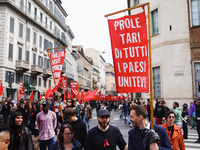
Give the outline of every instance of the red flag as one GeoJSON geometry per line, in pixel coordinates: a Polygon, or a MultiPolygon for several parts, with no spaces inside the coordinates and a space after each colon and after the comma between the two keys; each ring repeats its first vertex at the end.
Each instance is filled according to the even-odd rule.
{"type": "Polygon", "coordinates": [[[95,98],[96,93],[98,92],[98,87],[96,90],[89,93],[90,94],[85,95],[83,99],[84,101],[88,101],[95,98]]]}
{"type": "Polygon", "coordinates": [[[115,73],[116,89],[117,93],[129,93],[144,92],[149,93],[149,72],[148,65],[149,67],[148,60],[148,44],[147,31],[145,11],[136,15],[126,16],[116,19],[109,19],[108,22],[111,42],[112,50],[113,61],[115,73]]]}
{"type": "Polygon", "coordinates": [[[52,70],[52,73],[54,78],[55,88],[53,89],[57,90],[58,89],[61,75],[62,67],[64,62],[65,54],[65,48],[64,50],[55,52],[50,54],[50,58],[52,70]]]}
{"type": "Polygon", "coordinates": [[[66,100],[66,92],[64,92],[64,96],[63,101],[66,100]]]}
{"type": "Polygon", "coordinates": [[[31,102],[33,100],[34,96],[35,96],[33,91],[32,91],[29,98],[31,102]]]}
{"type": "Polygon", "coordinates": [[[19,91],[20,94],[24,95],[25,86],[24,88],[23,83],[24,82],[20,82],[20,86],[19,91]]]}
{"type": "Polygon", "coordinates": [[[84,96],[84,93],[82,89],[81,91],[81,98],[85,97],[84,96]]]}
{"type": "Polygon", "coordinates": [[[71,97],[76,97],[78,93],[79,89],[78,91],[78,82],[70,82],[71,93],[71,97]]]}
{"type": "Polygon", "coordinates": [[[39,97],[40,101],[42,99],[42,95],[40,93],[40,99],[39,97]]]}
{"type": "Polygon", "coordinates": [[[67,77],[61,76],[60,81],[60,88],[65,91],[67,90],[67,77]]]}
{"type": "Polygon", "coordinates": [[[2,81],[0,79],[0,96],[3,95],[3,90],[2,81]]]}
{"type": "Polygon", "coordinates": [[[17,89],[17,101],[19,101],[19,93],[17,89]]]}
{"type": "Polygon", "coordinates": [[[53,96],[53,88],[52,90],[50,86],[49,89],[48,88],[45,94],[45,98],[52,98],[53,96]]]}

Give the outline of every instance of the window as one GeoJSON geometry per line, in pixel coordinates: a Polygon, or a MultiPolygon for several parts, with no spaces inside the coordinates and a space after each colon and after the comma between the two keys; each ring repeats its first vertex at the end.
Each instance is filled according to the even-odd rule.
{"type": "Polygon", "coordinates": [[[22,47],[19,46],[18,51],[18,60],[22,60],[22,47]]]}
{"type": "Polygon", "coordinates": [[[52,21],[50,21],[50,30],[52,30],[52,21]]]}
{"type": "Polygon", "coordinates": [[[20,0],[20,10],[24,11],[24,0],[20,0]]]}
{"type": "Polygon", "coordinates": [[[48,59],[44,58],[44,67],[46,70],[47,66],[47,60],[48,59]]]}
{"type": "Polygon", "coordinates": [[[44,50],[48,49],[48,40],[46,39],[44,39],[44,50]]]}
{"type": "Polygon", "coordinates": [[[48,9],[48,0],[45,0],[45,4],[48,9]]]}
{"type": "Polygon", "coordinates": [[[50,0],[49,3],[49,9],[53,14],[53,4],[50,0]]]}
{"type": "Polygon", "coordinates": [[[32,82],[33,80],[32,84],[33,86],[37,86],[37,77],[32,77],[32,82]]]}
{"type": "Polygon", "coordinates": [[[45,28],[48,29],[47,22],[48,24],[48,20],[46,16],[45,19],[45,28]]]}
{"type": "Polygon", "coordinates": [[[24,83],[26,82],[30,82],[29,81],[28,79],[29,79],[28,76],[29,75],[24,75],[24,83]]]}
{"type": "Polygon", "coordinates": [[[43,57],[41,57],[41,66],[43,66],[43,57]]]}
{"type": "Polygon", "coordinates": [[[158,20],[158,9],[155,9],[155,10],[151,12],[152,26],[152,35],[155,35],[159,33],[158,20]]]}
{"type": "Polygon", "coordinates": [[[8,58],[11,59],[13,59],[13,44],[11,43],[9,43],[9,54],[8,58]]]}
{"type": "Polygon", "coordinates": [[[51,68],[50,67],[50,62],[48,58],[47,60],[47,69],[51,68]]]}
{"type": "Polygon", "coordinates": [[[139,2],[139,0],[134,0],[134,6],[138,4],[139,2]]]}
{"type": "Polygon", "coordinates": [[[42,23],[43,19],[43,15],[44,14],[40,13],[40,23],[42,23]]]}
{"type": "Polygon", "coordinates": [[[35,8],[34,17],[35,20],[37,20],[37,8],[35,8]]]}
{"type": "Polygon", "coordinates": [[[19,23],[19,37],[23,38],[23,24],[21,23],[19,23]]]}
{"type": "Polygon", "coordinates": [[[16,83],[20,83],[22,80],[22,74],[16,72],[16,83]]]}
{"type": "Polygon", "coordinates": [[[49,80],[49,88],[51,85],[51,80],[49,80]]]}
{"type": "Polygon", "coordinates": [[[10,33],[14,33],[14,18],[10,17],[10,33]]]}
{"type": "Polygon", "coordinates": [[[36,65],[36,53],[33,53],[33,65],[36,65]]]}
{"type": "Polygon", "coordinates": [[[38,56],[38,64],[40,67],[41,63],[41,56],[38,56]]]}
{"type": "Polygon", "coordinates": [[[42,48],[42,36],[40,35],[39,47],[42,48]]]}
{"type": "Polygon", "coordinates": [[[28,63],[29,61],[29,52],[30,51],[26,50],[26,57],[25,59],[28,63]]]}
{"type": "Polygon", "coordinates": [[[41,78],[39,78],[39,85],[37,86],[41,86],[41,78]]]}
{"type": "Polygon", "coordinates": [[[36,45],[37,37],[37,33],[35,32],[33,32],[33,45],[36,45]]]}
{"type": "Polygon", "coordinates": [[[47,79],[42,80],[44,81],[44,87],[46,87],[47,81],[47,79]]]}
{"type": "Polygon", "coordinates": [[[49,49],[53,48],[53,46],[51,42],[49,42],[49,49]]]}
{"type": "Polygon", "coordinates": [[[31,14],[31,4],[32,3],[28,2],[28,14],[32,15],[31,14]]]}
{"type": "Polygon", "coordinates": [[[160,76],[160,67],[156,67],[154,68],[153,69],[153,85],[154,97],[157,98],[161,98],[161,91],[160,76]]]}
{"type": "Polygon", "coordinates": [[[198,0],[191,0],[191,10],[192,22],[192,26],[196,26],[200,25],[200,1],[198,0]]]}
{"type": "Polygon", "coordinates": [[[27,28],[26,39],[27,42],[30,42],[30,28],[27,28]]]}

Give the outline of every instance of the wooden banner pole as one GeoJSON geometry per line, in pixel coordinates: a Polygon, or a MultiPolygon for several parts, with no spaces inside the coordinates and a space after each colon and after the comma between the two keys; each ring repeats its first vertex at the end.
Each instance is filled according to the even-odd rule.
{"type": "Polygon", "coordinates": [[[120,13],[131,10],[137,8],[145,6],[149,4],[150,3],[146,3],[139,5],[135,6],[125,9],[112,13],[111,13],[103,16],[106,17],[120,13]]]}
{"type": "Polygon", "coordinates": [[[150,65],[150,70],[149,68],[150,72],[150,115],[151,125],[151,129],[152,129],[154,128],[153,123],[154,125],[153,116],[153,75],[152,70],[153,72],[152,67],[152,58],[151,43],[151,27],[150,12],[150,5],[149,3],[147,4],[148,8],[148,23],[149,39],[149,57],[150,61],[149,59],[150,65]]]}
{"type": "MultiPolygon", "coordinates": [[[[67,48],[65,47],[60,47],[56,48],[48,49],[47,52],[49,57],[51,68],[52,73],[53,73],[52,68],[51,60],[49,52],[51,50],[58,49],[67,48]]],[[[60,113],[62,113],[62,109],[60,103],[60,99],[57,91],[58,103],[59,101],[59,107],[60,113]]],[[[62,121],[64,121],[64,118],[62,114],[62,121]]],[[[53,75],[54,83],[55,85],[55,79],[53,75]]]]}

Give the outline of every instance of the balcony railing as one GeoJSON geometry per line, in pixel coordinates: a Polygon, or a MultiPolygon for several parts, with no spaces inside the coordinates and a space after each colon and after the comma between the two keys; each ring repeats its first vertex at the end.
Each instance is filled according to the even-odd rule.
{"type": "Polygon", "coordinates": [[[35,65],[31,65],[31,73],[34,74],[38,74],[36,75],[41,74],[43,73],[43,69],[42,66],[35,65]]]}
{"type": "Polygon", "coordinates": [[[29,70],[29,62],[22,60],[16,60],[16,70],[19,71],[23,71],[24,72],[29,70]]]}

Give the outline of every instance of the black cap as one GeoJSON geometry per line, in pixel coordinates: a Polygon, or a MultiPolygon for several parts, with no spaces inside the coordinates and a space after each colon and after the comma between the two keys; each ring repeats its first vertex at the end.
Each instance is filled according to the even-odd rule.
{"type": "Polygon", "coordinates": [[[194,100],[200,102],[200,99],[199,99],[194,100]]]}
{"type": "Polygon", "coordinates": [[[102,109],[98,111],[97,114],[98,117],[106,116],[110,116],[110,114],[108,110],[106,109],[102,109]]]}
{"type": "Polygon", "coordinates": [[[44,101],[43,100],[42,105],[48,105],[50,104],[46,101],[44,101]]]}

